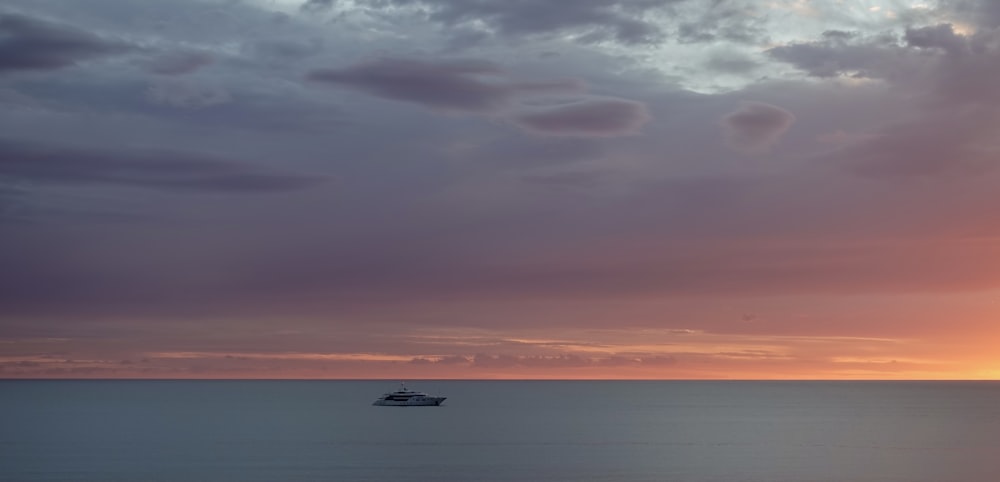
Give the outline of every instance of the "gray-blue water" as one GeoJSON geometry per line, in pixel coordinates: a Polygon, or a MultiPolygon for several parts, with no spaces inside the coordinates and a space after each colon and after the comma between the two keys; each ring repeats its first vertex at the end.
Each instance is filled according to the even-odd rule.
{"type": "Polygon", "coordinates": [[[374,407],[369,403],[396,384],[382,381],[0,381],[0,480],[21,481],[436,481],[602,481],[795,482],[818,481],[995,482],[1000,480],[1000,382],[614,382],[434,381],[412,382],[408,386],[449,397],[443,407],[374,407]]]}

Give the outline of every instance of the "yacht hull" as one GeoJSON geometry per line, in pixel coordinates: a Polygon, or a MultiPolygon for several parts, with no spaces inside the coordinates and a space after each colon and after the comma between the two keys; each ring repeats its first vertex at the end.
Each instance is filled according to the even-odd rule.
{"type": "Polygon", "coordinates": [[[388,400],[380,399],[375,401],[372,405],[379,406],[440,406],[447,397],[424,397],[419,399],[412,399],[403,401],[393,400],[388,400]]]}

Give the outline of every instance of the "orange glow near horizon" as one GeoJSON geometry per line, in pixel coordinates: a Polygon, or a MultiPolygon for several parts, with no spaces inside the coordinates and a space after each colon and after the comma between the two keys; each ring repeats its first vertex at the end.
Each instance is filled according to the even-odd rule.
{"type": "MultiPolygon", "coordinates": [[[[550,332],[526,331],[510,335],[484,330],[465,331],[456,329],[414,334],[394,352],[204,351],[149,351],[84,358],[70,358],[42,355],[0,357],[4,378],[126,378],[181,379],[524,379],[536,380],[599,379],[644,380],[697,379],[812,380],[997,380],[1000,363],[993,351],[995,340],[983,336],[977,345],[958,339],[919,340],[901,338],[748,334],[715,334],[697,330],[605,329],[580,332],[576,337],[559,337],[550,332]]],[[[69,346],[70,340],[40,340],[35,343],[69,346]]]]}

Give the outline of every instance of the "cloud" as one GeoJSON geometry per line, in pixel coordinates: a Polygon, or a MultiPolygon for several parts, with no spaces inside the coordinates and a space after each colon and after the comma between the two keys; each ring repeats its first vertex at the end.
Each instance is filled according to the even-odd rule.
{"type": "Polygon", "coordinates": [[[191,73],[207,65],[211,64],[214,60],[213,56],[206,52],[200,51],[178,51],[165,54],[155,58],[150,61],[148,67],[149,71],[156,74],[165,75],[181,75],[191,73]]]}
{"type": "Polygon", "coordinates": [[[621,99],[596,99],[570,104],[535,112],[515,115],[510,118],[514,123],[529,130],[543,135],[593,137],[616,137],[639,133],[642,126],[652,119],[648,110],[642,103],[621,99]]]}
{"type": "Polygon", "coordinates": [[[680,23],[677,29],[677,37],[679,41],[688,43],[703,42],[715,42],[721,40],[750,44],[764,42],[767,37],[764,21],[767,16],[761,14],[753,3],[731,2],[723,0],[716,0],[709,2],[698,2],[699,7],[708,6],[700,14],[680,23]]]}
{"type": "Polygon", "coordinates": [[[934,108],[950,108],[959,104],[975,107],[986,105],[996,108],[1000,107],[1000,91],[996,87],[1000,74],[1000,30],[991,30],[965,35],[959,35],[951,24],[940,24],[921,28],[907,30],[905,36],[909,48],[923,55],[924,62],[921,76],[911,79],[900,75],[899,81],[914,84],[926,92],[932,102],[939,104],[934,108]]]}
{"type": "Polygon", "coordinates": [[[759,102],[744,102],[739,109],[723,117],[722,124],[725,129],[727,142],[733,149],[746,152],[758,152],[765,151],[773,147],[788,130],[795,121],[795,116],[786,110],[770,104],[759,102]]]}
{"type": "MultiPolygon", "coordinates": [[[[795,44],[770,50],[771,55],[821,77],[847,76],[877,79],[892,87],[897,94],[905,95],[917,109],[918,114],[892,120],[866,133],[839,149],[816,156],[822,162],[832,163],[857,176],[884,179],[978,175],[994,168],[1000,148],[993,140],[1000,116],[1000,92],[995,87],[1000,75],[1000,32],[991,29],[960,34],[950,22],[917,27],[906,27],[901,38],[891,34],[865,35],[855,32],[827,31],[821,41],[795,44]]],[[[979,10],[979,5],[967,1],[961,9],[957,3],[950,5],[962,12],[964,8],[979,10]]]]}
{"type": "Polygon", "coordinates": [[[965,37],[956,34],[953,25],[949,24],[939,24],[937,25],[906,29],[904,36],[907,45],[920,48],[940,48],[952,54],[959,54],[967,50],[968,44],[965,37]]]}
{"type": "Polygon", "coordinates": [[[435,362],[445,364],[462,364],[470,362],[467,357],[458,355],[453,355],[451,356],[446,356],[442,357],[435,362]]]}
{"type": "Polygon", "coordinates": [[[462,365],[470,363],[470,359],[464,356],[458,355],[448,355],[450,356],[432,357],[420,357],[420,356],[412,358],[409,363],[413,364],[428,365],[434,364],[449,365],[462,365]]]}
{"type": "MultiPolygon", "coordinates": [[[[642,0],[627,2],[616,0],[578,0],[563,2],[494,0],[388,0],[393,4],[400,6],[412,6],[423,7],[427,19],[452,28],[460,26],[476,26],[483,27],[496,34],[509,37],[522,37],[528,35],[553,35],[561,33],[569,33],[584,41],[611,40],[625,44],[639,44],[656,42],[664,36],[656,22],[645,18],[646,13],[678,3],[684,0],[642,0]]],[[[368,2],[376,5],[380,2],[368,2]]]]}
{"type": "Polygon", "coordinates": [[[769,49],[766,53],[774,59],[789,63],[815,77],[844,77],[885,81],[911,95],[919,96],[923,100],[944,105],[959,103],[977,105],[986,102],[993,104],[1000,102],[1000,95],[995,87],[997,79],[1000,75],[1000,30],[986,30],[965,34],[958,33],[952,24],[945,23],[926,26],[906,28],[901,38],[892,31],[866,35],[856,32],[826,31],[820,41],[794,43],[769,49]]]}
{"type": "Polygon", "coordinates": [[[127,45],[118,41],[108,40],[68,25],[51,22],[19,14],[0,13],[0,73],[25,70],[51,70],[71,66],[81,61],[122,53],[130,49],[127,45]]]}
{"type": "Polygon", "coordinates": [[[547,355],[523,356],[517,356],[501,354],[497,355],[493,355],[478,353],[472,359],[472,366],[478,368],[496,368],[525,367],[576,367],[587,366],[591,364],[591,359],[573,354],[545,356],[547,355]]]}
{"type": "Polygon", "coordinates": [[[173,151],[122,149],[117,150],[58,147],[0,140],[0,176],[36,183],[71,185],[115,185],[174,191],[234,192],[260,192],[283,191],[306,188],[324,182],[322,178],[268,172],[254,169],[235,163],[195,154],[173,151]]]}
{"type": "Polygon", "coordinates": [[[471,367],[485,369],[511,368],[518,367],[533,369],[560,368],[613,367],[638,366],[668,366],[676,364],[678,360],[672,355],[656,355],[620,356],[616,355],[602,356],[589,356],[570,353],[553,355],[513,355],[499,354],[495,355],[480,353],[471,358],[471,367]]]}
{"type": "Polygon", "coordinates": [[[503,75],[503,71],[495,64],[485,61],[467,60],[436,62],[390,58],[381,59],[357,64],[343,69],[320,69],[308,73],[307,79],[314,82],[330,84],[358,90],[378,97],[417,104],[437,110],[447,112],[484,113],[498,110],[507,104],[514,95],[540,93],[578,91],[583,87],[576,81],[562,80],[543,82],[502,82],[486,80],[482,77],[496,78],[503,75]]]}
{"type": "Polygon", "coordinates": [[[314,14],[332,9],[335,0],[308,0],[300,5],[300,11],[310,14],[314,14]]]}
{"type": "Polygon", "coordinates": [[[907,67],[922,61],[914,53],[901,46],[897,37],[891,34],[862,35],[856,32],[833,31],[825,31],[821,40],[806,42],[797,42],[772,48],[766,51],[768,55],[777,60],[789,63],[815,77],[827,77],[848,76],[870,78],[894,78],[907,67]]]}

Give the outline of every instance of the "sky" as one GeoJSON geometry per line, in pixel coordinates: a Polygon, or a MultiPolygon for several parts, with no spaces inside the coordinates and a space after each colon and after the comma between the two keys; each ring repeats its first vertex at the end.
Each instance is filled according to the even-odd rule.
{"type": "Polygon", "coordinates": [[[754,379],[1000,379],[1000,135],[1000,2],[986,0],[93,0],[5,0],[0,8],[0,378],[754,379]]]}

